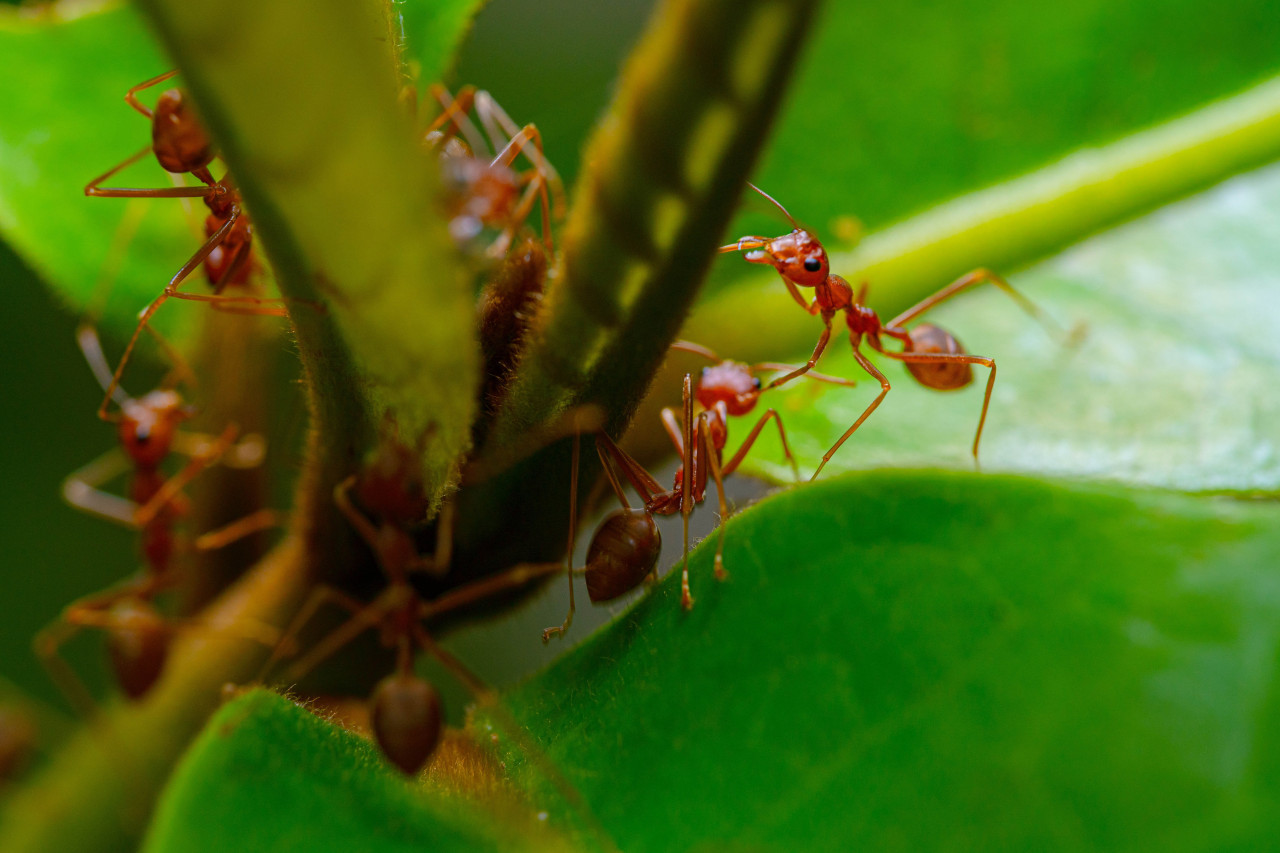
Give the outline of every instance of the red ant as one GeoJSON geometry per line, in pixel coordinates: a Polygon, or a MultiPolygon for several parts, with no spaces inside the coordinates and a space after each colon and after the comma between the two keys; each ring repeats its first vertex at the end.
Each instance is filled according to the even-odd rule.
{"type": "MultiPolygon", "coordinates": [[[[71,603],[57,622],[42,631],[35,640],[35,650],[64,691],[87,712],[94,706],[85,689],[57,654],[58,648],[82,627],[97,627],[106,630],[109,653],[117,682],[131,699],[146,695],[163,670],[173,629],[152,603],[157,595],[173,586],[177,580],[173,559],[176,548],[175,525],[190,509],[182,489],[204,469],[220,461],[240,467],[260,465],[263,446],[258,438],[235,444],[238,428],[231,424],[216,438],[184,430],[180,426],[195,413],[174,387],[178,379],[191,374],[171,350],[176,366],[159,388],[140,398],[129,397],[118,384],[110,393],[119,408],[105,417],[116,425],[120,446],[68,476],[62,489],[65,499],[80,510],[139,531],[145,572],[117,588],[71,603]],[[127,498],[101,491],[100,485],[132,469],[127,498]],[[176,474],[168,477],[160,467],[173,451],[188,456],[189,462],[176,474]]],[[[266,509],[195,539],[195,548],[214,550],[277,523],[275,512],[266,509]]],[[[77,340],[93,373],[104,389],[112,385],[112,375],[94,327],[84,323],[77,331],[77,340]]]]}
{"type": "Polygon", "coordinates": [[[430,505],[420,477],[419,448],[410,448],[393,435],[385,436],[364,468],[335,486],[334,499],[340,511],[372,551],[387,579],[386,589],[368,605],[331,586],[319,586],[297,614],[262,671],[266,674],[321,606],[330,601],[350,611],[352,617],[311,649],[286,672],[285,681],[295,681],[366,630],[379,627],[383,644],[396,650],[396,669],[376,686],[370,701],[371,725],[376,740],[387,758],[406,774],[417,774],[435,749],[443,730],[443,713],[438,691],[413,671],[417,652],[423,650],[435,657],[477,696],[486,697],[489,691],[455,658],[439,646],[423,626],[422,622],[497,594],[519,588],[562,568],[562,563],[521,564],[501,574],[458,588],[431,602],[424,600],[410,581],[412,573],[425,572],[439,577],[447,571],[451,562],[453,505],[447,500],[441,508],[435,552],[430,556],[420,556],[411,529],[426,518],[430,505]]]}
{"type": "Polygon", "coordinates": [[[228,285],[244,286],[255,265],[252,250],[252,225],[242,206],[240,195],[229,174],[215,181],[207,167],[216,156],[211,142],[182,89],[174,88],[162,92],[153,111],[138,100],[138,93],[176,76],[175,69],[139,84],[127,91],[125,101],[152,123],[152,143],[93,180],[84,188],[87,196],[122,198],[200,198],[211,211],[204,222],[205,242],[181,267],[159,295],[139,314],[140,319],[115,371],[99,412],[103,418],[110,400],[144,327],[158,308],[170,297],[205,302],[232,312],[285,316],[284,300],[264,298],[251,295],[222,295],[228,285]],[[101,187],[102,183],[146,156],[153,152],[161,167],[173,174],[190,173],[204,185],[199,187],[135,188],[101,187]],[[211,295],[186,293],[178,290],[187,277],[202,264],[215,293],[211,295]]]}
{"type": "MultiPolygon", "coordinates": [[[[612,600],[635,588],[646,577],[652,575],[661,549],[661,537],[652,516],[683,514],[685,530],[682,606],[688,609],[694,604],[688,585],[688,518],[694,504],[704,501],[708,467],[715,480],[720,498],[722,526],[715,559],[716,578],[722,580],[728,577],[723,565],[724,523],[728,516],[722,480],[739,466],[770,419],[776,421],[783,450],[798,478],[796,462],[790,451],[780,414],[771,408],[759,418],[733,457],[726,464],[722,458],[728,435],[728,417],[750,414],[765,389],[757,373],[793,370],[793,365],[768,362],[753,365],[722,359],[708,348],[688,341],[676,341],[670,348],[699,355],[715,363],[701,371],[698,383],[691,391],[692,376],[685,374],[683,428],[672,408],[663,408],[661,416],[664,426],[682,460],[672,490],[664,492],[654,478],[601,431],[597,433],[597,451],[608,478],[623,508],[608,515],[597,528],[588,547],[586,567],[573,572],[585,574],[590,599],[594,604],[612,600]],[[645,511],[635,511],[630,508],[613,467],[615,463],[623,468],[624,475],[645,501],[645,511]],[[685,471],[693,471],[687,499],[685,485],[685,471]],[[692,401],[696,399],[699,409],[695,414],[692,401]]],[[[570,610],[563,625],[544,630],[543,639],[566,632],[574,615],[573,587],[570,582],[570,610]]],[[[852,386],[852,381],[810,371],[810,379],[852,386]]],[[[576,495],[578,449],[575,436],[571,495],[576,495]]],[[[574,539],[573,522],[576,508],[571,499],[570,543],[574,539]]]]}
{"type": "Polygon", "coordinates": [[[972,383],[972,364],[989,367],[990,372],[972,450],[976,463],[979,445],[996,376],[995,359],[969,354],[952,334],[935,325],[925,323],[908,330],[903,326],[968,287],[989,282],[1009,294],[1021,307],[1044,325],[1050,325],[1042,312],[995,273],[981,268],[970,272],[885,323],[864,303],[867,287],[864,282],[856,297],[847,281],[829,271],[828,257],[819,239],[801,226],[778,201],[751,183],[750,187],[778,208],[795,228],[781,237],[746,236],[719,249],[720,253],[744,251],[747,262],[773,265],[790,294],[805,310],[822,318],[825,327],[811,356],[803,365],[772,381],[764,390],[774,388],[810,371],[824,351],[832,334],[832,318],[843,310],[849,331],[854,358],[865,371],[881,383],[881,392],[825,455],[810,479],[814,479],[833,455],[879,405],[892,387],[884,376],[859,350],[863,339],[877,352],[905,363],[912,376],[923,386],[937,390],[956,390],[972,383]],[[898,352],[884,349],[880,335],[898,340],[903,348],[898,352]],[[816,297],[810,304],[797,287],[814,287],[816,297]]]}
{"type": "Polygon", "coordinates": [[[444,110],[429,126],[423,136],[424,145],[440,154],[445,185],[449,198],[450,232],[456,243],[466,245],[476,238],[485,227],[502,227],[501,235],[486,249],[489,257],[504,257],[518,229],[524,224],[536,203],[540,204],[542,237],[548,257],[555,253],[550,220],[563,217],[564,189],[557,172],[543,154],[541,136],[535,124],[518,127],[488,92],[465,85],[454,99],[445,87],[434,83],[428,91],[444,110]],[[529,172],[517,173],[511,166],[521,154],[533,165],[529,172]],[[467,114],[473,109],[490,140],[492,151],[467,114]]]}

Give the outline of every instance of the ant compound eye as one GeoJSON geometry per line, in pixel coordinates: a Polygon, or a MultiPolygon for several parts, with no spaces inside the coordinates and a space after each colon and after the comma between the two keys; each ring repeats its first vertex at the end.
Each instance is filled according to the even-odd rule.
{"type": "Polygon", "coordinates": [[[760,390],[762,387],[762,380],[758,377],[753,377],[752,385],[755,390],[760,390]]]}
{"type": "Polygon", "coordinates": [[[803,265],[805,270],[811,272],[818,272],[821,268],[821,261],[816,258],[809,258],[805,260],[803,265]]]}

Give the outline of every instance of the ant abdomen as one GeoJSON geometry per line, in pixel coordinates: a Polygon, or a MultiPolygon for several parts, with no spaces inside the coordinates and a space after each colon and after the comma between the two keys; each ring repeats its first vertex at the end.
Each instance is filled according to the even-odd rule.
{"type": "Polygon", "coordinates": [[[110,608],[111,627],[108,631],[107,642],[111,664],[118,684],[127,696],[136,700],[145,695],[159,678],[163,670],[169,648],[170,632],[163,618],[149,602],[139,598],[124,598],[110,608]]]}
{"type": "Polygon", "coordinates": [[[387,758],[407,775],[416,775],[436,748],[443,729],[443,710],[438,692],[426,681],[410,673],[397,672],[383,679],[376,687],[371,700],[371,724],[376,740],[387,758]]]}
{"type": "MultiPolygon", "coordinates": [[[[948,361],[931,363],[905,362],[906,366],[915,379],[925,386],[935,390],[953,390],[962,388],[973,382],[972,366],[968,362],[948,361]]],[[[904,352],[927,354],[962,355],[967,352],[957,338],[943,328],[925,322],[909,330],[911,346],[904,348],[904,352]]]]}
{"type": "Polygon", "coordinates": [[[155,108],[152,129],[154,153],[163,169],[172,173],[194,172],[207,166],[215,157],[210,139],[187,102],[182,90],[174,88],[161,93],[155,108]]]}
{"type": "Polygon", "coordinates": [[[652,516],[644,512],[619,509],[607,516],[597,529],[588,548],[585,577],[589,596],[593,604],[612,600],[636,588],[653,572],[661,550],[661,536],[652,516]]]}

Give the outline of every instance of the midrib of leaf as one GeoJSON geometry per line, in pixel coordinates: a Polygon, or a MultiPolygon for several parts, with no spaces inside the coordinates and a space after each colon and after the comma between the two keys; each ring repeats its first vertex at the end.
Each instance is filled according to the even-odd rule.
{"type": "MultiPolygon", "coordinates": [[[[1101,148],[1085,149],[1023,177],[956,199],[871,235],[851,252],[832,254],[831,269],[852,282],[869,282],[877,307],[888,317],[967,271],[983,265],[1006,274],[1100,230],[1280,156],[1280,77],[1184,116],[1101,148]]],[[[797,353],[816,339],[815,321],[795,307],[774,273],[752,272],[741,286],[726,290],[697,307],[683,331],[686,336],[746,359],[797,353]]],[[[775,194],[785,201],[785,188],[771,188],[775,194]]],[[[804,210],[790,211],[803,219],[804,210]]]]}

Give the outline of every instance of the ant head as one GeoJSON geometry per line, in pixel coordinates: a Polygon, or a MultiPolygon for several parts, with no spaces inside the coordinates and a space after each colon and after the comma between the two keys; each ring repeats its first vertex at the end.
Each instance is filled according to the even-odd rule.
{"type": "Polygon", "coordinates": [[[118,425],[118,433],[122,447],[135,465],[141,468],[156,468],[169,453],[179,425],[194,415],[194,409],[184,404],[178,392],[172,389],[157,389],[139,399],[126,401],[123,405],[118,425]]]}
{"type": "Polygon", "coordinates": [[[749,365],[727,360],[718,364],[703,368],[696,391],[697,400],[705,410],[714,410],[718,403],[723,405],[727,415],[738,416],[748,413],[754,408],[761,388],[761,381],[752,374],[749,365]]]}
{"type": "Polygon", "coordinates": [[[154,152],[161,166],[170,173],[183,173],[195,171],[208,165],[214,157],[211,141],[187,100],[183,91],[175,88],[161,93],[154,112],[152,130],[154,152]]]}
{"type": "Polygon", "coordinates": [[[385,435],[357,479],[355,491],[361,506],[395,526],[410,526],[425,520],[431,504],[424,493],[419,454],[395,437],[385,435]]]}
{"type": "Polygon", "coordinates": [[[772,240],[762,249],[747,252],[744,256],[749,262],[771,264],[785,278],[799,286],[816,287],[829,277],[829,264],[827,254],[821,242],[810,233],[802,229],[796,229],[788,234],[772,240]]]}

